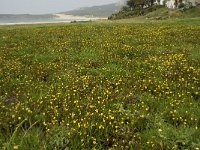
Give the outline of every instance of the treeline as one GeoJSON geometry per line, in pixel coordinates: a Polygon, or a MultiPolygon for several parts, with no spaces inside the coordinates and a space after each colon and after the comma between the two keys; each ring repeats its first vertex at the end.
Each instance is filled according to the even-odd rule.
{"type": "Polygon", "coordinates": [[[133,10],[137,8],[143,8],[141,9],[146,8],[153,6],[155,4],[155,0],[128,0],[126,4],[128,4],[121,9],[125,11],[132,10],[133,10]]]}

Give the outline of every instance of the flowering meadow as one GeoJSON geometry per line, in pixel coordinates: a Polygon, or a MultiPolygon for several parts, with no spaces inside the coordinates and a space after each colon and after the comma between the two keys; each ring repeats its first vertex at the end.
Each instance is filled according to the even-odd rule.
{"type": "Polygon", "coordinates": [[[10,27],[4,26],[0,28],[0,149],[11,150],[15,149],[24,150],[96,150],[122,150],[127,149],[131,150],[150,149],[160,150],[167,149],[189,149],[200,150],[200,25],[170,23],[166,24],[162,23],[75,23],[73,24],[14,26],[10,27]]]}

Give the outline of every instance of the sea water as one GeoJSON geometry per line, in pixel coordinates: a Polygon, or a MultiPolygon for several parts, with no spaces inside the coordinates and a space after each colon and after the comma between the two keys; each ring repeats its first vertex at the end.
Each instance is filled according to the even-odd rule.
{"type": "Polygon", "coordinates": [[[35,20],[31,19],[1,19],[0,17],[0,25],[9,25],[24,24],[35,24],[50,23],[68,23],[76,21],[89,21],[89,19],[77,19],[79,20],[75,19],[77,20],[73,19],[66,19],[62,20],[58,19],[60,20],[56,19],[33,19],[35,20]]]}

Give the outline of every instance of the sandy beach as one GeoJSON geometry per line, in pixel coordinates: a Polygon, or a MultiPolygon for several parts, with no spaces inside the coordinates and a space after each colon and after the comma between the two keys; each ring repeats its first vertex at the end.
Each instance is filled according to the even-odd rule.
{"type": "Polygon", "coordinates": [[[91,17],[81,16],[66,15],[64,14],[54,14],[55,18],[53,19],[60,20],[74,20],[78,21],[79,20],[86,20],[84,21],[91,20],[102,20],[103,19],[104,20],[108,18],[91,17]]]}

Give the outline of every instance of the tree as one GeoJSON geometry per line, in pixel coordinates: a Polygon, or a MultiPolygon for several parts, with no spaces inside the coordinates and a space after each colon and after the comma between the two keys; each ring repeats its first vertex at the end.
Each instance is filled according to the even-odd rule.
{"type": "Polygon", "coordinates": [[[127,6],[130,7],[131,11],[132,10],[137,7],[138,8],[143,8],[150,7],[154,5],[155,0],[128,0],[127,2],[127,6]]]}
{"type": "Polygon", "coordinates": [[[176,9],[178,6],[178,0],[175,0],[174,4],[176,9]]]}
{"type": "Polygon", "coordinates": [[[127,11],[131,10],[129,9],[131,8],[127,6],[123,6],[121,10],[126,12],[127,11]]]}
{"type": "Polygon", "coordinates": [[[127,4],[130,8],[132,11],[135,7],[135,0],[128,0],[127,3],[127,4]]]}

